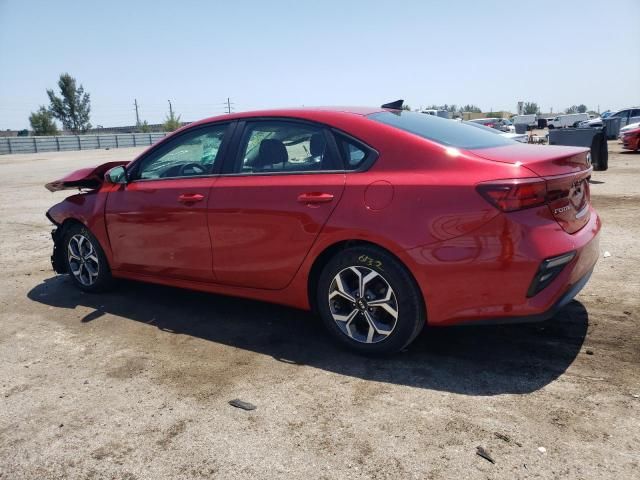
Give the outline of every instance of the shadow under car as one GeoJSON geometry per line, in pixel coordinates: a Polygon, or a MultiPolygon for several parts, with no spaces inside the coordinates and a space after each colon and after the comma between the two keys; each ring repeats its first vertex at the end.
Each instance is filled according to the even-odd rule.
{"type": "Polygon", "coordinates": [[[30,300],[61,309],[74,309],[79,306],[93,309],[81,322],[98,321],[105,313],[156,326],[163,331],[187,335],[268,355],[279,361],[311,366],[338,374],[369,380],[471,395],[490,395],[533,392],[555,380],[569,367],[581,349],[588,328],[588,313],[581,303],[574,301],[565,307],[551,320],[535,324],[427,328],[405,353],[384,357],[363,357],[345,350],[333,342],[319,321],[307,312],[254,301],[121,280],[113,291],[97,295],[81,292],[64,276],[55,276],[34,287],[28,294],[30,300]]]}

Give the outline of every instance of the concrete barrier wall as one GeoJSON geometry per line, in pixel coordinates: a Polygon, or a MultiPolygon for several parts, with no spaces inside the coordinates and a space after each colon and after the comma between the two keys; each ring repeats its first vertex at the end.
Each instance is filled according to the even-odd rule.
{"type": "Polygon", "coordinates": [[[167,133],[153,133],[117,134],[93,135],[74,135],[39,137],[0,137],[0,154],[35,153],[42,152],[99,149],[104,148],[116,148],[142,146],[148,146],[153,144],[165,137],[167,133]]]}

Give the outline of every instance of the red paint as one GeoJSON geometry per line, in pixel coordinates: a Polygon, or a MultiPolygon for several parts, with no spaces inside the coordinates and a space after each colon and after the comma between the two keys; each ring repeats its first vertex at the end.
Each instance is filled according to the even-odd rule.
{"type": "Polygon", "coordinates": [[[626,149],[635,151],[640,150],[640,128],[636,128],[623,133],[621,137],[623,144],[623,148],[626,149]]]}
{"type": "MultiPolygon", "coordinates": [[[[364,115],[381,109],[292,109],[222,116],[191,124],[186,130],[213,122],[258,117],[287,117],[316,122],[345,132],[374,148],[380,155],[368,171],[279,175],[229,175],[140,181],[122,185],[101,184],[93,193],[72,196],[52,208],[48,214],[58,225],[71,218],[86,224],[102,244],[115,276],[274,302],[309,309],[308,282],[313,263],[329,247],[343,241],[367,241],[390,251],[410,270],[423,294],[430,324],[443,325],[465,321],[539,314],[551,308],[596,263],[600,219],[589,204],[587,149],[516,144],[473,151],[446,152],[445,146],[371,120],[364,115]],[[545,192],[565,192],[578,187],[587,188],[584,197],[563,194],[510,211],[503,211],[478,192],[478,184],[515,181],[544,185],[545,192]],[[525,295],[542,260],[573,251],[578,253],[551,284],[530,299],[525,295]]],[[[85,177],[99,170],[87,169],[72,178],[85,177]]]]}

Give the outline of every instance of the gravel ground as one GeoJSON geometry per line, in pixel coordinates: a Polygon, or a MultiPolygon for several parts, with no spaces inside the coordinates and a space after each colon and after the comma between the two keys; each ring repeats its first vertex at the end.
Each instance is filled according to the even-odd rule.
{"type": "Polygon", "coordinates": [[[467,478],[572,478],[577,479],[640,478],[640,292],[638,238],[640,234],[640,154],[620,153],[618,142],[610,142],[610,170],[593,174],[592,198],[604,221],[600,259],[590,283],[571,305],[546,324],[428,329],[408,351],[390,359],[366,359],[336,348],[315,319],[303,312],[267,304],[129,282],[102,296],[79,293],[67,278],[54,275],[50,267],[50,228],[43,212],[66,194],[49,194],[43,184],[79,167],[135,157],[139,148],[0,156],[0,361],[0,479],[319,478],[467,478]],[[230,407],[227,402],[238,397],[258,407],[249,412],[230,407]],[[488,450],[495,464],[476,455],[478,445],[488,450]]]}

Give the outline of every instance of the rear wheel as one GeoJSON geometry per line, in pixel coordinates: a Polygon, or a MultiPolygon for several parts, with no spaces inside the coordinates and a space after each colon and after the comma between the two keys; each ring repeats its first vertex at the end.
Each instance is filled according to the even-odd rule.
{"type": "Polygon", "coordinates": [[[359,353],[380,354],[397,352],[409,344],[421,331],[425,323],[425,310],[420,292],[413,278],[404,266],[394,257],[382,250],[372,247],[354,247],[343,250],[334,256],[323,269],[318,283],[317,304],[320,315],[326,327],[338,341],[359,353]]]}
{"type": "Polygon", "coordinates": [[[102,291],[110,287],[113,281],[106,257],[97,240],[85,226],[77,224],[71,226],[66,230],[63,241],[63,246],[67,269],[75,285],[86,292],[97,292],[102,291]]]}

